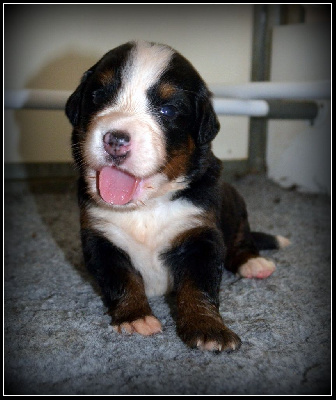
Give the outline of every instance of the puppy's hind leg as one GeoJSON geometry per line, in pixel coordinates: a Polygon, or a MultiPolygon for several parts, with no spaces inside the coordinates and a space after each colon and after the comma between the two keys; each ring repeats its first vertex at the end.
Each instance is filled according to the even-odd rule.
{"type": "Polygon", "coordinates": [[[265,278],[271,275],[275,271],[275,266],[273,262],[265,258],[260,256],[259,251],[270,245],[275,246],[275,239],[270,235],[251,232],[248,220],[248,216],[245,201],[237,191],[230,184],[223,184],[222,189],[223,191],[220,222],[225,244],[226,245],[225,268],[246,278],[265,278]]]}
{"type": "Polygon", "coordinates": [[[268,277],[275,271],[276,267],[272,261],[261,256],[249,228],[247,221],[243,221],[236,235],[234,241],[229,244],[225,264],[226,268],[239,275],[245,278],[256,278],[263,279],[268,277]]]}
{"type": "MultiPolygon", "coordinates": [[[[276,267],[272,261],[260,256],[257,256],[255,249],[257,246],[257,252],[260,250],[276,249],[280,249],[286,247],[290,244],[290,241],[286,238],[282,236],[275,236],[267,234],[260,232],[250,232],[253,243],[246,246],[251,248],[249,249],[251,250],[245,249],[245,253],[246,261],[240,264],[237,268],[237,273],[241,276],[247,278],[266,278],[269,276],[275,271],[276,267]],[[252,250],[251,256],[252,257],[248,258],[248,252],[252,250]]],[[[251,243],[251,241],[246,242],[251,243]]]]}

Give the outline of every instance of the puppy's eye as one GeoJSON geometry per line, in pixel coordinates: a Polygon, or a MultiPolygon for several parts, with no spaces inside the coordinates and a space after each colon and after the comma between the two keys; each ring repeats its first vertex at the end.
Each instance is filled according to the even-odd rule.
{"type": "Polygon", "coordinates": [[[160,108],[160,113],[165,116],[171,118],[175,117],[176,116],[178,111],[176,107],[172,105],[165,105],[160,108]]]}
{"type": "Polygon", "coordinates": [[[96,90],[95,90],[92,95],[92,99],[94,104],[99,105],[103,103],[106,98],[106,94],[104,90],[100,89],[96,90]]]}

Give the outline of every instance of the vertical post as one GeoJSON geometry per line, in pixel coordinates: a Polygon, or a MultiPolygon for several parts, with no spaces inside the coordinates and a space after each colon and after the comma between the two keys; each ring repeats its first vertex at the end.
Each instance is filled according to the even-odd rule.
{"type": "MultiPolygon", "coordinates": [[[[252,61],[251,80],[252,82],[269,80],[270,72],[271,33],[272,26],[280,23],[280,6],[272,5],[255,5],[254,8],[253,34],[252,53],[252,61]]],[[[248,159],[248,167],[251,172],[266,172],[266,156],[267,134],[267,118],[253,117],[250,120],[249,138],[248,159]]]]}

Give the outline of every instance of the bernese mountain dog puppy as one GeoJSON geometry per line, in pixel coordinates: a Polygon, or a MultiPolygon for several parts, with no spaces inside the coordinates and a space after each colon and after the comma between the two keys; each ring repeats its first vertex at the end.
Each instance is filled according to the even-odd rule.
{"type": "Polygon", "coordinates": [[[219,312],[219,289],[224,268],[247,278],[267,278],[275,269],[274,263],[260,256],[258,250],[280,248],[289,243],[286,238],[250,231],[245,203],[234,188],[220,181],[221,162],[212,153],[211,142],[219,131],[219,123],[213,108],[210,92],[199,74],[188,60],[169,46],[141,41],[124,44],[108,52],[91,68],[85,72],[79,85],[67,101],[66,114],[73,126],[72,141],[73,157],[80,173],[78,190],[82,244],[85,264],[97,280],[110,314],[114,331],[150,335],[163,331],[160,322],[153,314],[148,302],[148,296],[162,295],[174,290],[176,294],[176,322],[178,335],[188,346],[211,351],[227,351],[239,349],[241,339],[225,325],[219,312]]]}

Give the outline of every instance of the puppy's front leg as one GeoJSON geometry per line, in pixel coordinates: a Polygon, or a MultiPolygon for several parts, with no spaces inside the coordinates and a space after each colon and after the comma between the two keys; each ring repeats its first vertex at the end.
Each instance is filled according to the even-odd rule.
{"type": "Polygon", "coordinates": [[[85,263],[90,272],[95,276],[101,288],[105,302],[109,309],[115,331],[130,333],[137,332],[145,336],[161,332],[161,324],[153,315],[146,296],[143,281],[141,276],[133,267],[130,258],[120,249],[115,246],[106,239],[92,230],[84,229],[81,233],[85,263]]]}
{"type": "Polygon", "coordinates": [[[239,348],[241,343],[237,335],[225,326],[219,312],[219,288],[223,271],[224,245],[220,233],[214,229],[204,228],[205,229],[195,228],[185,233],[175,240],[175,246],[164,256],[173,270],[177,294],[177,331],[182,340],[189,346],[212,351],[231,351],[239,348]]]}

